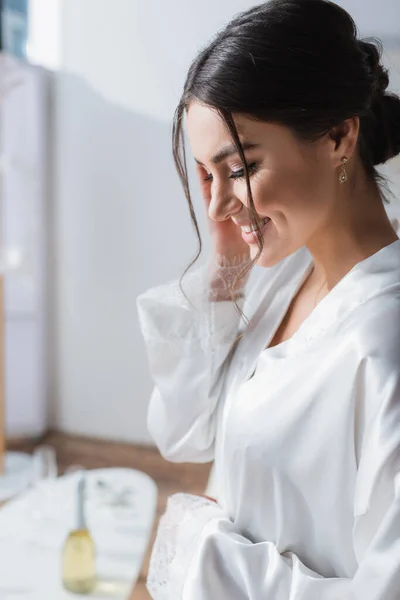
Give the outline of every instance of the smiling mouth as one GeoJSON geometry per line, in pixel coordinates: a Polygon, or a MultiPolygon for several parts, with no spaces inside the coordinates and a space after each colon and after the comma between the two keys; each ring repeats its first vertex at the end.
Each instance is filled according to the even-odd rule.
{"type": "MultiPolygon", "coordinates": [[[[252,233],[258,230],[251,225],[249,226],[241,226],[241,230],[245,233],[252,233]]],[[[262,227],[271,220],[269,217],[265,217],[262,221],[262,227]]]]}

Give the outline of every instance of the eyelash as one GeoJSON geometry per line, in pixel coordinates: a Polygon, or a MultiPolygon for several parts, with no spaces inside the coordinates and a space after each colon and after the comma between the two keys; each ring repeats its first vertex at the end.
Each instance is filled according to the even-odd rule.
{"type": "MultiPolygon", "coordinates": [[[[241,169],[237,171],[233,171],[229,177],[230,179],[239,180],[244,179],[245,177],[245,173],[244,169],[241,169]]],[[[247,165],[248,171],[250,176],[256,172],[258,168],[259,164],[260,163],[254,162],[252,163],[247,165]]],[[[208,176],[204,178],[204,181],[212,181],[213,177],[210,173],[208,176]]]]}

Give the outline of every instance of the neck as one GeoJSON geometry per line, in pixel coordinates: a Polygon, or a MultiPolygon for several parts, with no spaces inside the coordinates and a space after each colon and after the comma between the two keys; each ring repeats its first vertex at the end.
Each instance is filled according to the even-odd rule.
{"type": "Polygon", "coordinates": [[[335,206],[334,214],[330,215],[325,226],[317,231],[307,244],[314,261],[314,270],[312,274],[316,288],[322,286],[321,291],[328,293],[357,263],[367,258],[381,249],[399,239],[391,224],[375,184],[360,185],[358,193],[353,193],[357,186],[352,187],[352,195],[347,191],[335,206]]]}

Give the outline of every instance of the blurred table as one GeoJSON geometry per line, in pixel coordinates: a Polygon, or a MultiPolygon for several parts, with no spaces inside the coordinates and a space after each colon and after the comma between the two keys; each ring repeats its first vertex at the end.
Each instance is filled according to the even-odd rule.
{"type": "Polygon", "coordinates": [[[146,474],[133,469],[107,468],[86,471],[88,496],[86,506],[87,522],[96,545],[98,581],[95,591],[89,595],[73,595],[62,589],[62,548],[68,532],[73,528],[76,515],[76,489],[79,473],[75,473],[61,477],[37,489],[31,490],[4,505],[0,510],[0,600],[63,600],[79,598],[128,600],[137,581],[151,536],[156,513],[158,491],[155,482],[146,474]]]}

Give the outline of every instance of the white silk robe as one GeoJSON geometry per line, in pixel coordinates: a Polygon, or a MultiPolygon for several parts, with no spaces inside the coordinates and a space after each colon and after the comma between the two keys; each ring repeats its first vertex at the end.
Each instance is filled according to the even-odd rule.
{"type": "MultiPolygon", "coordinates": [[[[147,587],[155,600],[400,600],[400,239],[355,265],[317,306],[290,340],[266,349],[301,284],[312,266],[312,258],[305,246],[272,268],[254,267],[245,287],[245,297],[241,305],[251,324],[240,341],[233,345],[241,321],[230,301],[210,302],[206,295],[208,270],[200,266],[182,284],[194,306],[187,303],[175,282],[152,288],[138,297],[137,306],[154,385],[148,412],[148,428],[163,456],[175,462],[214,462],[218,503],[187,494],[171,495],[152,550],[147,587]]],[[[399,221],[392,220],[399,236],[399,221]]]]}

